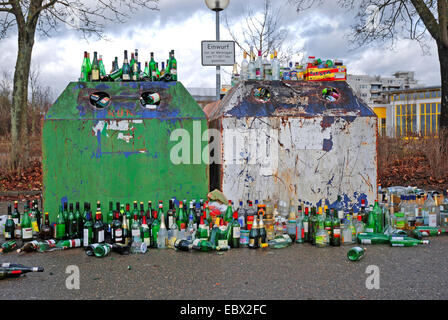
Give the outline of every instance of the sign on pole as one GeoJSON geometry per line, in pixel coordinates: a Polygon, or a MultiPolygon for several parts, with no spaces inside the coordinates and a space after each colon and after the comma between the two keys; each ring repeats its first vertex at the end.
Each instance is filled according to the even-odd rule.
{"type": "Polygon", "coordinates": [[[235,62],[235,41],[202,41],[201,44],[202,48],[201,52],[202,64],[204,66],[233,66],[235,62]]]}

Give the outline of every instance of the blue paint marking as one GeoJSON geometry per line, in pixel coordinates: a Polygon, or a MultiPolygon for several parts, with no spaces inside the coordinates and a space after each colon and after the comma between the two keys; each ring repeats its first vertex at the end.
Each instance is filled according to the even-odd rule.
{"type": "Polygon", "coordinates": [[[104,83],[98,85],[94,88],[100,90],[105,90],[110,89],[110,86],[104,83]]]}
{"type": "Polygon", "coordinates": [[[102,154],[101,149],[101,131],[99,130],[97,130],[97,141],[98,145],[97,143],[96,155],[95,155],[97,159],[101,157],[102,154]]]}
{"type": "Polygon", "coordinates": [[[61,204],[64,205],[66,203],[68,203],[68,199],[67,196],[65,196],[61,198],[61,204]]]}
{"type": "Polygon", "coordinates": [[[329,139],[324,139],[323,142],[323,151],[324,151],[328,152],[332,150],[333,146],[333,143],[331,138],[329,139]]]}

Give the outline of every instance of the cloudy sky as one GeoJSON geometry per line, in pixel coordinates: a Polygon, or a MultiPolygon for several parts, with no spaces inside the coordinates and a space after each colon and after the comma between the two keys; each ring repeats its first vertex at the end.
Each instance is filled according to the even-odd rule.
{"type": "MultiPolygon", "coordinates": [[[[105,31],[108,40],[99,40],[92,38],[87,42],[80,34],[64,26],[50,38],[38,36],[34,47],[32,64],[40,68],[40,77],[43,84],[51,87],[55,99],[70,81],[75,81],[79,76],[84,51],[98,51],[103,57],[107,71],[110,70],[112,59],[117,55],[121,65],[124,49],[131,51],[138,47],[140,60],[149,60],[149,54],[153,51],[157,61],[166,61],[169,50],[174,49],[178,65],[179,80],[187,87],[196,87],[215,88],[215,67],[202,67],[200,48],[202,40],[215,40],[215,14],[205,6],[204,0],[159,0],[159,11],[140,10],[126,24],[108,24],[105,31]]],[[[274,0],[273,5],[280,8],[282,16],[282,26],[287,32],[286,44],[296,48],[303,48],[305,56],[312,55],[324,58],[340,58],[348,66],[348,73],[390,76],[394,71],[403,70],[415,71],[417,80],[426,85],[440,85],[440,77],[437,50],[434,42],[430,41],[429,55],[424,55],[418,43],[407,40],[400,40],[392,51],[378,45],[352,50],[350,41],[344,36],[350,29],[350,25],[354,23],[355,12],[351,12],[338,8],[337,1],[324,1],[322,5],[298,14],[293,6],[286,0],[274,0]]],[[[224,13],[236,30],[244,21],[245,12],[248,7],[255,11],[262,11],[263,0],[230,0],[230,4],[221,16],[224,21],[224,13]]],[[[15,34],[11,33],[9,37],[0,41],[0,49],[3,69],[12,73],[16,61],[17,47],[15,34]]],[[[230,83],[230,73],[233,69],[226,66],[223,76],[223,84],[230,83]]],[[[221,26],[221,40],[231,40],[223,22],[221,26]]],[[[239,63],[243,55],[238,50],[237,59],[239,63]]]]}

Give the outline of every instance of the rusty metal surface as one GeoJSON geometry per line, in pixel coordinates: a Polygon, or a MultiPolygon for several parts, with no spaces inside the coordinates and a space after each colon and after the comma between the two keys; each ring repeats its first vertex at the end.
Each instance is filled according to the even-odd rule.
{"type": "Polygon", "coordinates": [[[312,117],[319,115],[323,115],[332,117],[336,116],[359,117],[368,117],[375,116],[374,112],[365,104],[355,96],[349,85],[345,82],[317,82],[295,81],[246,81],[233,88],[224,98],[220,104],[208,105],[205,111],[209,120],[227,116],[239,118],[244,117],[256,117],[289,116],[312,117]],[[271,94],[271,99],[267,102],[261,102],[255,99],[253,95],[254,89],[262,87],[267,88],[271,94]],[[334,88],[339,92],[340,98],[335,102],[329,102],[322,97],[322,92],[324,88],[334,88]]]}

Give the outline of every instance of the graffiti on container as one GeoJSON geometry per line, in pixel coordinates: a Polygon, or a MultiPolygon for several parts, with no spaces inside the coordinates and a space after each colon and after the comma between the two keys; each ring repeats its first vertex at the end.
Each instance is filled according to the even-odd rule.
{"type": "Polygon", "coordinates": [[[132,114],[128,109],[110,110],[109,108],[107,115],[111,117],[123,118],[124,117],[134,116],[133,112],[132,114]]]}
{"type": "Polygon", "coordinates": [[[92,135],[97,136],[97,144],[96,151],[92,154],[92,158],[94,157],[99,158],[103,155],[108,154],[123,154],[126,158],[134,154],[143,154],[148,152],[146,148],[145,141],[141,136],[135,137],[135,126],[132,124],[143,124],[143,120],[101,120],[97,122],[95,126],[92,127],[92,135]],[[114,145],[113,140],[115,139],[119,141],[124,141],[126,145],[114,145]],[[109,138],[102,142],[102,136],[109,138]],[[136,141],[139,146],[135,146],[136,141]],[[129,145],[129,147],[125,146],[129,145]]]}

